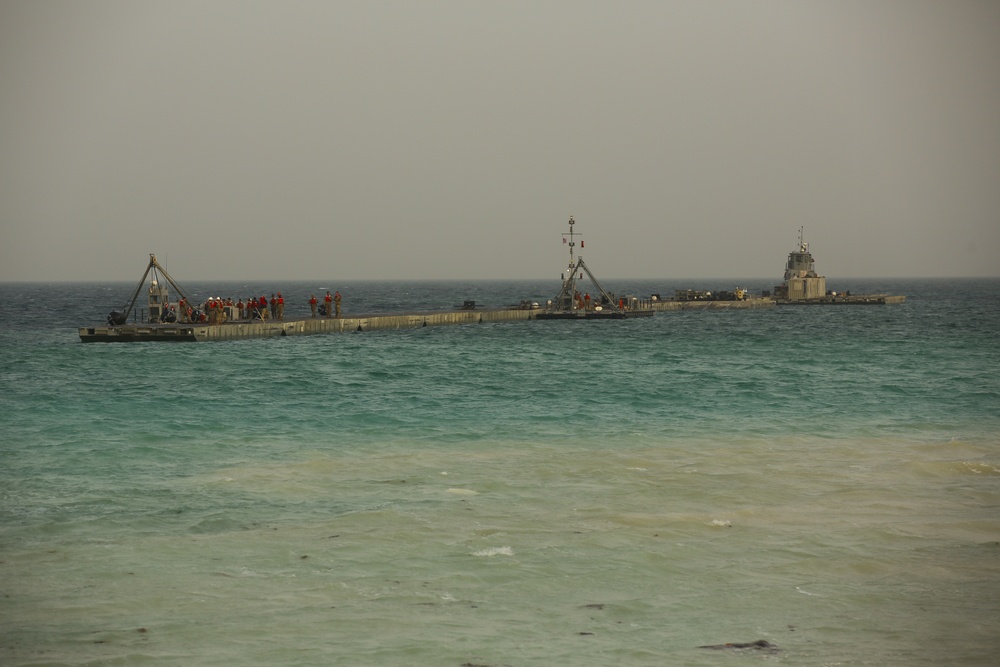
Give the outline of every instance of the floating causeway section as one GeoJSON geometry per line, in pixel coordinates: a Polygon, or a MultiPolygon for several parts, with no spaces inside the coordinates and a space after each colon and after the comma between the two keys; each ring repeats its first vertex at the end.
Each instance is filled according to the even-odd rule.
{"type": "Polygon", "coordinates": [[[652,302],[651,307],[658,312],[665,312],[687,310],[741,309],[772,308],[776,305],[774,300],[769,298],[750,298],[743,300],[692,300],[688,301],[666,300],[657,300],[652,302]]]}
{"type": "Polygon", "coordinates": [[[445,311],[440,312],[370,315],[336,318],[310,318],[263,322],[234,321],[216,325],[184,323],[107,325],[79,328],[79,334],[82,342],[139,342],[143,341],[172,342],[197,342],[254,339],[284,336],[295,336],[400,329],[409,329],[431,326],[516,321],[533,319],[537,311],[521,309],[501,309],[497,310],[445,311]]]}
{"type": "Polygon", "coordinates": [[[776,304],[780,306],[799,305],[884,305],[905,303],[906,295],[890,295],[874,294],[872,295],[848,295],[824,296],[808,299],[799,299],[795,300],[785,299],[778,299],[776,304]]]}

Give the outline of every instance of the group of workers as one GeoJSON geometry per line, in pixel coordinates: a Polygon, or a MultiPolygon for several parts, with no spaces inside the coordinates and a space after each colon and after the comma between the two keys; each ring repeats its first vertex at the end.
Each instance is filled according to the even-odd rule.
{"type": "MultiPolygon", "coordinates": [[[[330,291],[327,290],[324,301],[322,314],[329,318],[334,317],[341,318],[341,305],[342,297],[338,291],[331,295],[330,291]]],[[[315,295],[312,293],[309,303],[311,311],[311,317],[316,319],[319,306],[319,302],[315,295]]]]}
{"type": "MultiPolygon", "coordinates": [[[[270,300],[264,294],[258,298],[253,296],[233,302],[232,298],[210,297],[201,305],[189,304],[183,297],[177,304],[175,312],[173,305],[164,312],[164,316],[170,316],[172,321],[174,311],[179,322],[217,324],[234,320],[284,320],[285,301],[281,292],[271,294],[270,300]]],[[[327,317],[341,317],[341,304],[342,298],[338,290],[334,295],[327,291],[324,299],[325,303],[323,314],[327,317]]],[[[317,317],[318,303],[316,296],[312,295],[309,301],[312,317],[317,317]]]]}
{"type": "MultiPolygon", "coordinates": [[[[600,300],[596,298],[592,300],[588,292],[582,295],[578,290],[574,295],[574,300],[576,305],[576,309],[588,311],[594,310],[603,303],[604,306],[610,306],[614,303],[602,299],[600,300]]],[[[629,308],[629,303],[623,298],[619,298],[618,303],[618,310],[623,311],[629,308]]]]}

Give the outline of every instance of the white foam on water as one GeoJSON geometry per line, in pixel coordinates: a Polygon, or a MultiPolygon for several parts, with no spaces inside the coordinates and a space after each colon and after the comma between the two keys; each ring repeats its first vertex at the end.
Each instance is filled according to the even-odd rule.
{"type": "Polygon", "coordinates": [[[506,556],[514,556],[514,550],[509,546],[502,546],[500,547],[492,547],[473,552],[472,556],[483,557],[506,556]]]}

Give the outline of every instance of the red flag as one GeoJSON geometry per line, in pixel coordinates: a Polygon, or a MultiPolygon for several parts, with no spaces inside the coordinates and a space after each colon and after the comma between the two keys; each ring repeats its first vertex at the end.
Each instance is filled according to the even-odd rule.
{"type": "Polygon", "coordinates": [[[567,240],[564,236],[563,239],[562,239],[565,245],[566,242],[567,244],[567,240]]]}
{"type": "Polygon", "coordinates": [[[580,245],[581,249],[584,248],[584,242],[585,241],[581,240],[581,244],[580,245]]]}

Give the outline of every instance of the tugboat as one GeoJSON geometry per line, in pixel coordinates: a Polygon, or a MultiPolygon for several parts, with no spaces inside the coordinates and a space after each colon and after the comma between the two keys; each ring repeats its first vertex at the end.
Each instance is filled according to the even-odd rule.
{"type": "Polygon", "coordinates": [[[783,284],[774,287],[776,301],[800,301],[819,298],[826,295],[826,277],[818,276],[815,270],[815,263],[809,249],[808,243],[804,242],[804,228],[800,227],[798,249],[789,253],[784,273],[783,284]]]}
{"type": "Polygon", "coordinates": [[[810,252],[808,243],[804,242],[804,228],[800,226],[798,249],[789,253],[785,269],[783,283],[774,287],[775,305],[852,305],[859,304],[881,305],[905,302],[905,296],[894,296],[882,294],[853,295],[849,292],[841,293],[826,290],[826,278],[816,273],[814,259],[810,252]]]}
{"type": "MultiPolygon", "coordinates": [[[[569,232],[562,234],[564,243],[568,245],[569,253],[568,269],[561,275],[562,284],[561,289],[555,298],[547,302],[544,308],[535,315],[535,319],[541,320],[564,319],[620,319],[652,316],[655,312],[649,303],[634,297],[617,297],[604,289],[586,265],[582,256],[575,258],[576,237],[583,235],[574,231],[575,219],[571,216],[569,220],[569,232]],[[593,297],[588,290],[581,293],[578,281],[583,279],[584,273],[589,278],[594,290],[593,297]]],[[[581,237],[579,248],[583,249],[584,243],[581,237]]]]}

